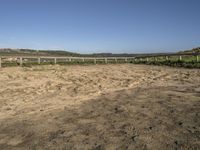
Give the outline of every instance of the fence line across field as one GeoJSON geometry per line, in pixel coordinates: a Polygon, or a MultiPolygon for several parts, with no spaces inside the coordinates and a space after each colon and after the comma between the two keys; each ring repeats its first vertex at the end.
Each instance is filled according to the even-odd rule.
{"type": "Polygon", "coordinates": [[[58,62],[58,60],[66,60],[61,62],[67,62],[78,61],[85,62],[87,60],[91,60],[96,64],[98,60],[100,60],[106,63],[108,63],[108,60],[112,60],[116,62],[118,62],[120,60],[124,60],[124,62],[127,62],[128,59],[131,60],[135,59],[135,57],[43,57],[45,56],[40,57],[22,56],[15,56],[17,57],[9,56],[0,56],[0,67],[2,67],[2,60],[5,59],[14,59],[18,60],[20,66],[24,65],[22,64],[26,62],[32,62],[27,60],[30,59],[34,59],[39,64],[41,64],[43,58],[46,62],[46,60],[50,60],[53,61],[54,64],[57,64],[58,62]]]}
{"type": "Polygon", "coordinates": [[[177,57],[178,59],[178,60],[182,61],[184,56],[196,57],[196,62],[199,62],[199,54],[200,56],[199,52],[198,54],[180,54],[162,55],[153,55],[145,56],[127,57],[55,57],[37,56],[0,56],[0,67],[2,67],[3,61],[3,59],[10,59],[10,60],[14,59],[18,62],[20,66],[23,66],[23,63],[28,62],[33,62],[33,59],[37,64],[41,64],[43,59],[43,62],[47,62],[45,61],[50,60],[55,64],[57,64],[59,61],[60,59],[60,62],[72,62],[79,61],[84,63],[87,60],[93,60],[91,61],[95,64],[98,62],[96,61],[101,61],[107,64],[111,60],[116,63],[123,60],[125,63],[132,61],[136,62],[139,61],[147,61],[145,62],[152,61],[158,61],[158,58],[162,57],[163,59],[167,61],[170,60],[170,57],[177,57]],[[61,61],[61,60],[65,60],[66,61],[61,61]],[[29,60],[31,59],[32,61],[29,60]]]}

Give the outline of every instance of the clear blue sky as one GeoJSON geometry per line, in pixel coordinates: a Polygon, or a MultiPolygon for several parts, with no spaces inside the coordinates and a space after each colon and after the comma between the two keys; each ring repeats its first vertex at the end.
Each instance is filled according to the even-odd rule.
{"type": "Polygon", "coordinates": [[[164,52],[168,52],[191,48],[200,46],[200,0],[1,0],[0,5],[0,47],[23,48],[46,49],[63,49],[71,51],[84,53],[103,52],[123,53],[164,52]]]}

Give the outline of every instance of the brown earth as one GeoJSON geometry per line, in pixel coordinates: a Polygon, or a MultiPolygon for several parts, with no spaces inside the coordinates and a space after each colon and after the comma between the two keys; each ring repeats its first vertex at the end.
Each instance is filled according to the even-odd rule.
{"type": "Polygon", "coordinates": [[[179,69],[175,68],[126,64],[121,65],[98,65],[80,66],[76,65],[72,66],[39,66],[31,68],[0,68],[0,150],[25,150],[29,149],[33,150],[66,149],[133,149],[200,149],[200,70],[179,69]]]}

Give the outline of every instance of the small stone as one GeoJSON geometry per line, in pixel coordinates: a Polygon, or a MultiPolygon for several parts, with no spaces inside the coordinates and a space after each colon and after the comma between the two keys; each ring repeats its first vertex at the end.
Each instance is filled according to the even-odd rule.
{"type": "Polygon", "coordinates": [[[181,122],[177,123],[181,126],[183,123],[181,122]]]}
{"type": "Polygon", "coordinates": [[[173,142],[177,145],[178,145],[178,141],[173,142]]]}

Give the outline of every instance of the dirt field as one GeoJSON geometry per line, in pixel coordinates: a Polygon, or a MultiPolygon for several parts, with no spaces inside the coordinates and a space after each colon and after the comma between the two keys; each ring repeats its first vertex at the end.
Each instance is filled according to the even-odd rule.
{"type": "Polygon", "coordinates": [[[0,69],[0,150],[22,150],[79,149],[109,149],[113,150],[130,149],[200,149],[200,70],[179,69],[175,68],[126,64],[121,65],[100,65],[78,66],[39,66],[31,68],[4,68],[0,69]]]}

